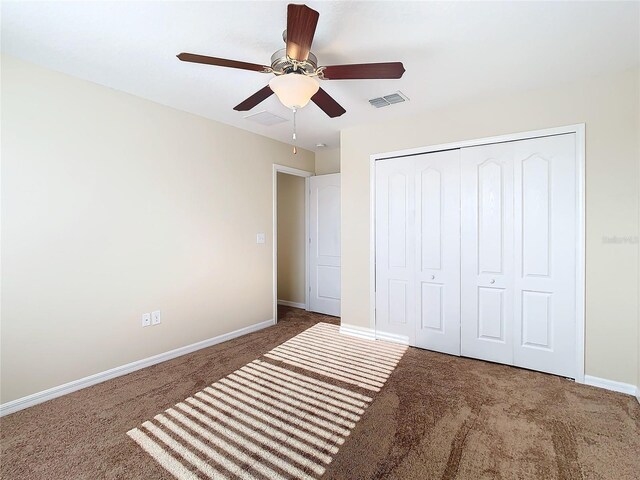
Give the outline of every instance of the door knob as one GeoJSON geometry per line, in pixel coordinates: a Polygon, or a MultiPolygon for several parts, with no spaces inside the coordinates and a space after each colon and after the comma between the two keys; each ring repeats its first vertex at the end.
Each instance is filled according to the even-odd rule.
{"type": "Polygon", "coordinates": [[[495,283],[495,279],[491,279],[490,282],[490,284],[494,284],[495,283]]]}
{"type": "Polygon", "coordinates": [[[435,275],[431,275],[431,279],[434,280],[435,279],[435,275]]]}

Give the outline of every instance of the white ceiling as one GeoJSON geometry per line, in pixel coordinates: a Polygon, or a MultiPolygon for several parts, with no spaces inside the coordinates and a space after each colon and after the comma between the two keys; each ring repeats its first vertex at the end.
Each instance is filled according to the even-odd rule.
{"type": "MultiPolygon", "coordinates": [[[[340,118],[330,119],[312,103],[298,113],[298,144],[316,151],[316,142],[338,147],[340,130],[358,124],[383,120],[506,92],[521,91],[630,68],[640,64],[640,2],[589,2],[347,2],[311,1],[306,3],[321,13],[312,50],[322,65],[384,61],[403,61],[407,72],[400,80],[324,81],[321,86],[348,111],[340,118]],[[409,97],[409,102],[379,109],[372,108],[366,100],[399,90],[409,97]]],[[[265,85],[272,76],[254,72],[179,62],[174,56],[182,51],[269,65],[271,53],[285,46],[280,37],[286,24],[286,2],[6,2],[2,2],[2,51],[53,69],[286,142],[291,140],[292,121],[268,127],[245,121],[246,112],[236,112],[231,108],[265,85]]],[[[273,96],[250,112],[265,110],[290,118],[290,113],[273,96]]]]}

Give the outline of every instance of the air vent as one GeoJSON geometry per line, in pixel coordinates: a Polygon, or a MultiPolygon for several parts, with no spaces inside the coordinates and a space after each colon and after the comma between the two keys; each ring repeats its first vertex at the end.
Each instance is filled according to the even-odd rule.
{"type": "Polygon", "coordinates": [[[387,95],[380,97],[374,98],[369,100],[369,102],[373,107],[379,108],[387,106],[398,103],[404,102],[410,100],[403,93],[398,91],[398,92],[387,95]]]}
{"type": "Polygon", "coordinates": [[[266,111],[262,111],[257,113],[249,115],[244,117],[245,119],[262,125],[269,126],[275,125],[281,123],[287,122],[288,120],[284,118],[266,111]]]}

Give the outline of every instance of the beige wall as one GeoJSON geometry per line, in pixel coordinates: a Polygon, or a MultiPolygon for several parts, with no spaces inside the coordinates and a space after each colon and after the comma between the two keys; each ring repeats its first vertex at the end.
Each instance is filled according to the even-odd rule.
{"type": "Polygon", "coordinates": [[[282,173],[277,173],[277,218],[278,222],[277,241],[277,276],[278,300],[305,304],[305,195],[305,178],[282,173]]]}
{"type": "Polygon", "coordinates": [[[638,244],[604,244],[603,236],[638,236],[638,170],[640,121],[639,107],[640,74],[637,70],[602,78],[473,103],[387,123],[364,126],[343,130],[341,135],[342,187],[342,322],[370,328],[369,273],[369,155],[377,153],[586,122],[586,225],[587,231],[586,286],[586,374],[632,384],[638,382],[638,244]]]}
{"type": "Polygon", "coordinates": [[[327,174],[340,173],[340,148],[335,148],[333,149],[319,149],[315,155],[315,171],[316,175],[322,175],[327,174]]]}
{"type": "Polygon", "coordinates": [[[315,154],[301,149],[294,159],[288,145],[4,56],[2,60],[2,275],[1,402],[5,402],[57,385],[272,318],[272,163],[280,163],[313,171],[315,154]],[[162,325],[141,328],[141,314],[157,309],[162,311],[162,325]],[[267,244],[256,245],[257,232],[266,232],[267,244]]]}

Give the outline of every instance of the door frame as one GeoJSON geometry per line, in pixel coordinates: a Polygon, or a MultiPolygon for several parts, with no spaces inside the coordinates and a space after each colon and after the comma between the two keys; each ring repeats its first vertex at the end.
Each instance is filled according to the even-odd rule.
{"type": "Polygon", "coordinates": [[[273,207],[272,216],[272,239],[273,253],[272,251],[273,273],[272,277],[273,285],[272,293],[273,301],[273,312],[274,324],[278,322],[278,317],[277,312],[278,308],[277,287],[277,247],[277,235],[278,231],[277,226],[277,177],[278,173],[282,173],[305,178],[305,184],[304,194],[305,202],[305,287],[305,310],[309,310],[309,294],[308,290],[309,280],[309,250],[308,246],[309,230],[309,178],[315,173],[279,164],[273,164],[272,173],[272,203],[273,207]]]}
{"type": "MultiPolygon", "coordinates": [[[[377,338],[376,325],[376,273],[375,269],[376,255],[375,236],[376,232],[375,217],[376,194],[375,189],[375,161],[417,155],[440,151],[522,140],[573,133],[576,137],[576,203],[577,207],[576,230],[576,299],[576,382],[585,384],[585,305],[586,291],[585,274],[586,252],[585,205],[585,123],[552,128],[515,133],[449,143],[425,146],[397,151],[380,153],[371,155],[369,164],[370,184],[370,243],[369,266],[370,302],[370,319],[369,326],[377,338]]],[[[385,336],[384,339],[395,340],[385,336]]]]}

